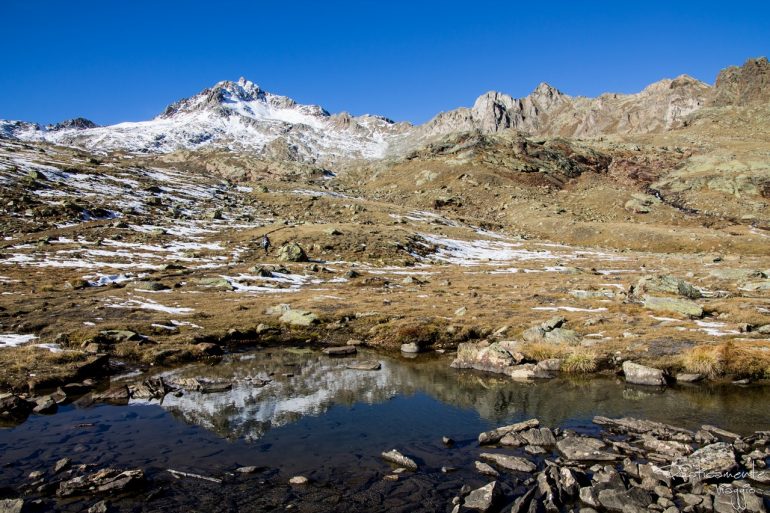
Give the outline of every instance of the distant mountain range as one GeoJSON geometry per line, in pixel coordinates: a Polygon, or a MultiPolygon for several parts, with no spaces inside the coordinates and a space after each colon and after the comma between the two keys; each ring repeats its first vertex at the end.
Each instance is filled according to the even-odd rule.
{"type": "Polygon", "coordinates": [[[266,92],[249,80],[222,81],[194,96],[174,103],[151,121],[129,122],[100,127],[86,119],[79,118],[44,127],[23,121],[0,121],[0,137],[31,141],[42,141],[100,152],[116,150],[141,153],[167,153],[182,149],[216,148],[249,153],[265,159],[327,165],[359,159],[372,160],[401,155],[419,145],[451,133],[477,130],[485,134],[512,129],[539,136],[592,137],[613,134],[640,134],[675,129],[686,124],[689,115],[707,106],[749,105],[767,103],[770,98],[770,65],[766,58],[749,59],[742,67],[731,67],[720,72],[714,87],[685,75],[656,82],[635,94],[606,93],[594,98],[567,96],[544,82],[522,99],[497,92],[489,92],[479,97],[471,108],[460,108],[439,114],[425,124],[416,126],[374,115],[352,116],[346,113],[330,114],[320,106],[299,104],[290,98],[266,92]]]}

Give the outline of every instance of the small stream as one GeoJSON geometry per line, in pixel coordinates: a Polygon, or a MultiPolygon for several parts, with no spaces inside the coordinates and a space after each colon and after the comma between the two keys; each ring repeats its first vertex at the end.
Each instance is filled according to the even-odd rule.
{"type": "MultiPolygon", "coordinates": [[[[536,416],[544,426],[598,433],[591,421],[594,416],[646,418],[688,428],[711,424],[744,434],[770,428],[770,387],[725,385],[678,386],[662,390],[629,386],[616,378],[558,379],[533,383],[515,382],[505,377],[451,369],[449,355],[423,355],[413,359],[360,350],[356,358],[331,358],[317,351],[278,348],[227,356],[218,364],[198,364],[124,379],[129,383],[160,375],[167,381],[194,378],[234,383],[231,390],[215,393],[185,392],[179,397],[169,394],[161,401],[135,401],[126,406],[69,404],[53,416],[35,415],[19,426],[0,430],[0,493],[16,490],[32,471],[50,469],[59,458],[68,457],[75,462],[122,468],[140,468],[161,482],[152,499],[116,501],[121,511],[262,511],[296,506],[301,511],[444,511],[461,484],[485,482],[472,468],[479,451],[476,440],[480,431],[536,416]],[[382,480],[392,469],[380,457],[380,452],[394,448],[416,459],[421,469],[393,483],[382,480]],[[172,469],[225,479],[220,485],[195,480],[174,480],[165,470],[172,469]],[[346,367],[353,360],[378,360],[381,370],[353,370],[346,367]],[[303,492],[285,485],[292,475],[305,475],[312,483],[303,492]],[[258,473],[241,476],[233,471],[241,466],[259,466],[258,473]],[[442,435],[456,440],[451,448],[442,444],[442,435]],[[264,386],[253,385],[260,379],[271,380],[264,386]],[[442,472],[442,467],[455,468],[456,472],[442,472]]],[[[76,501],[56,505],[63,511],[79,511],[83,503],[76,501]]]]}

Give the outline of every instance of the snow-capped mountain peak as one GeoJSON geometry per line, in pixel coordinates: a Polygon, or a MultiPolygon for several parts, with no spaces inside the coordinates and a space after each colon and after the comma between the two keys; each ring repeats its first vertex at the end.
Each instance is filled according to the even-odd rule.
{"type": "Polygon", "coordinates": [[[9,136],[31,140],[44,140],[63,145],[83,147],[95,151],[169,152],[181,149],[195,149],[207,146],[241,150],[271,158],[277,147],[282,149],[279,153],[307,163],[322,165],[333,164],[342,160],[379,158],[385,155],[388,147],[387,136],[403,132],[409,125],[395,123],[382,117],[368,116],[332,115],[320,106],[300,104],[288,97],[267,92],[250,80],[241,77],[237,82],[223,80],[193,96],[173,103],[154,119],[142,122],[128,122],[102,127],[79,125],[62,125],[53,130],[32,126],[8,125],[3,131],[9,136]]]}

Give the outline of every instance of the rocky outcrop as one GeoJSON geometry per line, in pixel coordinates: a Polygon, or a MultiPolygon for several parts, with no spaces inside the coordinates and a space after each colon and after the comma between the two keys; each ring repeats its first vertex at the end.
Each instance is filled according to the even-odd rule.
{"type": "Polygon", "coordinates": [[[722,70],[717,77],[712,98],[708,104],[715,106],[741,106],[767,104],[770,100],[770,64],[765,56],[759,58],[749,59],[741,66],[731,66],[722,70]]]}
{"type": "Polygon", "coordinates": [[[471,108],[461,108],[440,114],[416,130],[421,136],[426,137],[461,131],[480,130],[485,133],[492,133],[511,128],[534,135],[577,137],[582,137],[613,133],[633,134],[657,132],[681,126],[688,115],[699,109],[706,103],[711,87],[685,74],[673,79],[666,79],[652,84],[639,93],[631,94],[606,93],[596,98],[571,97],[547,84],[540,84],[531,94],[518,99],[502,93],[492,91],[480,96],[471,108]]]}

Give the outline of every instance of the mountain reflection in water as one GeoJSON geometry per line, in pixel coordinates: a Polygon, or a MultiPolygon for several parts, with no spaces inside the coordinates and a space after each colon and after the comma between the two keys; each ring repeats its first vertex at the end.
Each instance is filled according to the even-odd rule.
{"type": "Polygon", "coordinates": [[[451,369],[448,356],[426,355],[413,359],[362,351],[354,358],[332,358],[315,351],[278,348],[245,355],[234,355],[213,366],[201,364],[185,367],[162,374],[165,379],[195,378],[218,382],[232,382],[232,390],[216,393],[186,392],[179,398],[168,394],[161,405],[176,417],[210,430],[225,438],[255,441],[263,437],[268,430],[293,423],[304,417],[321,415],[334,406],[375,405],[399,396],[410,396],[420,392],[448,405],[475,412],[488,423],[495,424],[516,418],[537,417],[547,426],[585,426],[594,415],[617,416],[631,415],[691,427],[710,422],[740,432],[766,428],[767,422],[763,404],[767,396],[767,387],[740,387],[729,385],[706,385],[679,387],[663,390],[647,387],[632,387],[615,378],[557,379],[535,382],[515,382],[506,377],[451,369]],[[382,364],[381,371],[350,370],[347,365],[358,360],[377,360],[382,364]],[[251,384],[255,378],[272,380],[262,388],[251,384]]]}

